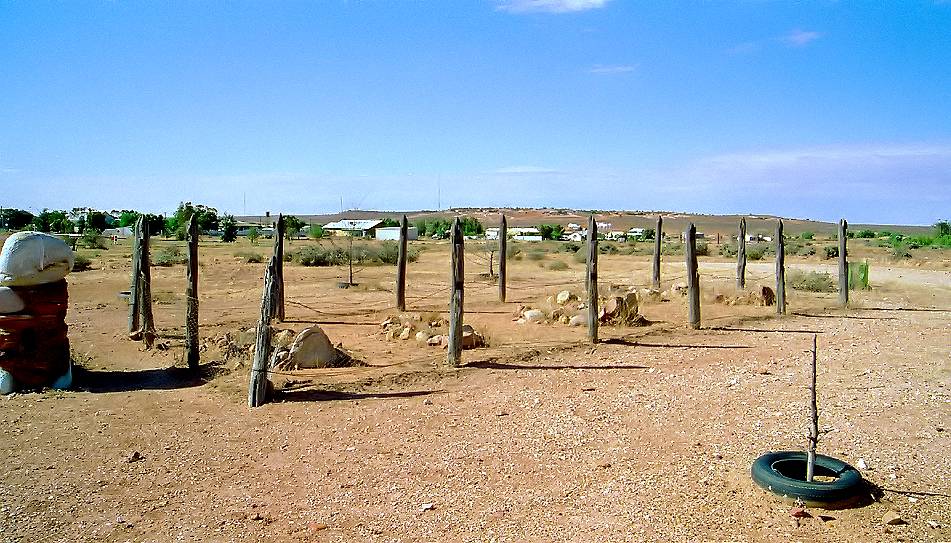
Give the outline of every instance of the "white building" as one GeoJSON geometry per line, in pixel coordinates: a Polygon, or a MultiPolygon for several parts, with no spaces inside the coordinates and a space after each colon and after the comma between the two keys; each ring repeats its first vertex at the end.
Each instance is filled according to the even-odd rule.
{"type": "MultiPolygon", "coordinates": [[[[375,230],[375,239],[380,240],[399,240],[401,227],[377,227],[375,230]]],[[[412,241],[418,239],[418,229],[414,226],[408,226],[407,231],[407,240],[412,241]]]]}
{"type": "Polygon", "coordinates": [[[350,235],[356,237],[372,237],[378,225],[382,223],[382,219],[371,219],[363,220],[346,219],[329,223],[323,226],[323,230],[331,235],[350,235]]]}

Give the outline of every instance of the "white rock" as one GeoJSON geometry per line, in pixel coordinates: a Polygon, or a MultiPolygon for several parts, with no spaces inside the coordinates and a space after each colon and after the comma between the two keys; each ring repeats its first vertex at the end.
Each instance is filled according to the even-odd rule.
{"type": "Polygon", "coordinates": [[[856,467],[861,470],[867,470],[868,466],[864,458],[859,458],[856,467]]]}
{"type": "Polygon", "coordinates": [[[408,340],[410,337],[412,333],[412,329],[411,327],[407,327],[402,330],[402,331],[399,336],[398,336],[400,340],[408,340]]]}
{"type": "Polygon", "coordinates": [[[430,338],[430,336],[428,332],[422,331],[418,331],[415,336],[415,340],[418,342],[423,343],[427,342],[430,338]]]}
{"type": "Polygon", "coordinates": [[[562,305],[577,298],[568,290],[563,290],[556,295],[556,302],[560,305],[562,305]]]}
{"type": "Polygon", "coordinates": [[[523,313],[523,317],[526,321],[531,323],[536,322],[542,322],[545,318],[544,312],[540,310],[536,309],[531,309],[527,310],[523,313]]]}
{"type": "Polygon", "coordinates": [[[74,253],[63,241],[53,236],[37,232],[18,232],[7,238],[0,253],[0,286],[31,286],[55,282],[61,280],[71,271],[74,261],[74,253]]]}
{"type": "Polygon", "coordinates": [[[569,326],[587,326],[587,319],[586,315],[582,314],[578,314],[570,318],[569,322],[569,326]]]}
{"type": "Polygon", "coordinates": [[[0,287],[0,314],[16,313],[21,311],[25,308],[25,304],[18,294],[9,287],[0,287]]]}
{"type": "Polygon", "coordinates": [[[316,325],[305,329],[298,334],[291,345],[288,363],[289,367],[308,368],[315,368],[330,367],[337,359],[338,353],[325,333],[316,325]]]}

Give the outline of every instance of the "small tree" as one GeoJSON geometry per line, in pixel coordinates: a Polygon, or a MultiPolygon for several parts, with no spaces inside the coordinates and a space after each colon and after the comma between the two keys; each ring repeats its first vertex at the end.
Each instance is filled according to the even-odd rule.
{"type": "Polygon", "coordinates": [[[0,209],[0,229],[5,229],[18,230],[23,228],[30,224],[34,219],[34,215],[28,211],[12,208],[6,208],[4,209],[0,209]]]}
{"type": "Polygon", "coordinates": [[[285,229],[285,239],[291,240],[297,237],[306,224],[296,216],[290,215],[284,217],[285,229]]]}
{"type": "Polygon", "coordinates": [[[322,238],[324,234],[324,231],[322,226],[318,224],[312,224],[309,228],[309,237],[316,240],[322,238]]]}
{"type": "Polygon", "coordinates": [[[220,227],[222,231],[222,236],[221,238],[223,242],[235,242],[237,238],[237,224],[235,218],[231,215],[225,215],[220,221],[220,227]]]}
{"type": "Polygon", "coordinates": [[[260,231],[255,227],[251,227],[248,231],[247,236],[250,241],[252,245],[256,245],[258,240],[260,236],[260,231]]]}
{"type": "Polygon", "coordinates": [[[400,225],[399,221],[396,220],[391,218],[384,218],[379,227],[399,227],[400,225]]]}

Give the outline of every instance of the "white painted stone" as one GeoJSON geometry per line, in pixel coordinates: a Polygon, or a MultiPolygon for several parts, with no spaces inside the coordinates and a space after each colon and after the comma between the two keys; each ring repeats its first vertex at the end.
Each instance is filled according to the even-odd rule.
{"type": "Polygon", "coordinates": [[[37,232],[18,232],[7,238],[0,253],[0,286],[32,286],[55,282],[61,280],[71,271],[74,261],[74,253],[65,242],[53,236],[37,232]]]}

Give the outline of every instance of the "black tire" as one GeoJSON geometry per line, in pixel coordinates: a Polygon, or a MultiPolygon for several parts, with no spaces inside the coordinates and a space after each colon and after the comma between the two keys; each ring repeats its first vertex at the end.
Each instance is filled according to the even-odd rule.
{"type": "Polygon", "coordinates": [[[815,464],[815,476],[836,477],[834,481],[826,482],[814,481],[810,483],[805,481],[807,454],[801,451],[779,451],[765,454],[756,459],[751,468],[751,476],[758,485],[769,492],[792,499],[799,499],[810,505],[836,504],[848,502],[862,495],[864,484],[861,474],[852,466],[840,460],[828,456],[817,454],[815,464]]]}

